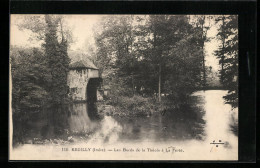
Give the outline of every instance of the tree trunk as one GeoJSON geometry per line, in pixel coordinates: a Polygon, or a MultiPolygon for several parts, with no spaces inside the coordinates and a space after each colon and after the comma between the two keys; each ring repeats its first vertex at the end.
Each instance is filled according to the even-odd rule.
{"type": "Polygon", "coordinates": [[[223,25],[222,31],[223,35],[222,44],[223,56],[221,58],[221,82],[223,85],[223,81],[224,67],[224,59],[225,55],[224,51],[225,47],[225,40],[224,31],[224,27],[225,21],[224,23],[225,19],[223,15],[222,20],[222,27],[223,25]]]}
{"type": "Polygon", "coordinates": [[[204,34],[204,28],[205,20],[205,16],[203,17],[202,30],[202,40],[203,38],[202,45],[202,56],[203,70],[203,86],[205,89],[206,83],[206,75],[205,62],[204,47],[204,40],[206,37],[205,38],[206,34],[206,31],[204,34]]]}
{"type": "Polygon", "coordinates": [[[203,56],[203,61],[202,59],[203,65],[203,86],[205,89],[206,83],[206,75],[205,62],[204,48],[204,41],[203,44],[202,48],[203,56]]]}
{"type": "MultiPolygon", "coordinates": [[[[161,102],[161,60],[160,58],[159,68],[158,79],[159,77],[158,82],[158,101],[161,102]]],[[[155,29],[153,34],[154,36],[154,45],[153,43],[154,47],[153,45],[155,53],[159,54],[158,53],[160,52],[156,51],[157,41],[157,34],[155,29]]],[[[159,56],[161,59],[161,54],[159,56]]]]}

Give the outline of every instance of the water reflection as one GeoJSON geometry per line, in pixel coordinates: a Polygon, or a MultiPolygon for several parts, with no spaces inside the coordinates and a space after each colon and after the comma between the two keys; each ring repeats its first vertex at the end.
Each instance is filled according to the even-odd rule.
{"type": "Polygon", "coordinates": [[[123,117],[117,117],[105,116],[102,120],[99,115],[95,103],[79,104],[75,104],[73,108],[74,112],[70,119],[70,126],[72,131],[87,131],[95,129],[94,137],[108,144],[111,135],[117,142],[134,142],[149,141],[156,142],[177,140],[197,140],[210,141],[219,139],[223,140],[228,139],[225,137],[233,137],[231,141],[238,139],[232,131],[230,126],[237,115],[231,108],[230,105],[224,103],[223,97],[226,93],[226,91],[216,90],[210,91],[200,91],[193,94],[187,104],[182,105],[177,109],[168,109],[163,116],[159,113],[155,113],[150,117],[135,117],[131,118],[123,117]]]}
{"type": "Polygon", "coordinates": [[[53,157],[51,158],[70,159],[75,159],[92,160],[96,159],[100,160],[109,158],[113,160],[122,159],[146,160],[149,158],[155,160],[161,159],[170,160],[238,160],[238,138],[229,125],[237,124],[238,113],[237,109],[232,109],[230,105],[225,104],[223,97],[228,91],[216,90],[194,92],[192,98],[188,105],[181,106],[179,110],[170,110],[166,111],[165,115],[158,114],[154,114],[150,117],[145,117],[125,118],[106,116],[100,120],[92,119],[87,111],[91,113],[95,111],[89,111],[88,104],[73,104],[74,112],[70,118],[70,124],[71,130],[79,131],[80,130],[93,131],[88,138],[83,141],[77,141],[71,145],[75,147],[84,147],[89,146],[99,148],[118,148],[122,147],[135,148],[147,148],[156,147],[167,148],[171,146],[184,149],[185,153],[164,154],[166,153],[139,153],[135,152],[131,153],[120,152],[116,152],[112,154],[108,152],[103,155],[92,153],[91,155],[83,154],[80,155],[76,152],[60,152],[60,147],[54,148],[52,145],[48,146],[38,146],[38,148],[32,144],[25,145],[20,148],[15,150],[14,154],[15,158],[30,158],[34,157],[39,160],[39,153],[41,153],[40,159],[53,157]],[[221,141],[224,144],[218,147],[211,144],[214,140],[217,142],[221,141]],[[32,154],[24,151],[34,151],[34,154],[32,154]]]}
{"type": "Polygon", "coordinates": [[[140,141],[161,141],[189,139],[203,139],[205,121],[202,119],[205,112],[201,107],[197,107],[195,103],[197,103],[193,97],[192,99],[192,104],[182,105],[178,110],[170,109],[166,111],[164,115],[157,113],[154,114],[150,117],[146,117],[124,118],[117,117],[113,118],[122,126],[122,131],[119,136],[119,141],[127,141],[131,140],[140,141]]]}
{"type": "Polygon", "coordinates": [[[120,142],[134,142],[149,141],[156,142],[178,140],[198,140],[209,141],[221,139],[224,140],[225,138],[234,136],[233,140],[237,139],[230,126],[233,119],[237,114],[232,111],[230,105],[224,103],[223,97],[226,93],[226,91],[217,90],[213,91],[200,91],[193,94],[187,104],[182,105],[177,109],[168,109],[163,116],[159,113],[155,113],[150,117],[135,117],[131,118],[123,117],[117,117],[105,116],[102,120],[98,114],[96,105],[92,103],[84,104],[75,104],[74,109],[77,114],[76,116],[72,116],[70,122],[72,130],[88,130],[93,129],[99,125],[99,129],[96,129],[96,133],[93,136],[107,144],[113,133],[114,139],[120,142]]]}
{"type": "Polygon", "coordinates": [[[95,102],[88,102],[87,105],[87,109],[86,113],[87,113],[90,119],[90,120],[95,121],[96,120],[100,120],[101,118],[101,117],[98,113],[97,106],[95,102]]]}
{"type": "Polygon", "coordinates": [[[202,118],[207,122],[205,126],[206,137],[206,141],[220,140],[226,143],[226,147],[232,147],[237,148],[238,142],[237,136],[232,130],[230,126],[230,125],[234,125],[234,120],[232,120],[232,116],[238,119],[238,113],[237,109],[232,109],[230,105],[229,104],[225,104],[223,97],[227,94],[227,91],[221,90],[210,90],[208,91],[202,92],[204,91],[196,92],[197,97],[198,96],[203,96],[205,101],[204,105],[203,105],[206,112],[204,117],[202,118]]]}
{"type": "Polygon", "coordinates": [[[97,108],[95,103],[74,103],[72,106],[72,113],[69,119],[70,130],[73,132],[90,132],[94,130],[98,125],[98,121],[100,118],[100,117],[97,112],[97,108]]]}
{"type": "MultiPolygon", "coordinates": [[[[175,109],[169,110],[163,115],[156,113],[149,117],[133,117],[135,118],[105,116],[103,120],[100,121],[100,125],[101,129],[96,132],[95,137],[102,135],[105,143],[109,142],[109,138],[104,135],[112,135],[116,137],[116,141],[121,142],[143,142],[141,141],[151,142],[195,140],[199,141],[210,142],[213,140],[222,140],[227,143],[237,141],[237,136],[231,130],[231,124],[237,114],[232,110],[230,105],[224,103],[223,97],[227,91],[215,90],[211,91],[203,91],[195,92],[191,97],[188,104],[183,105],[177,110],[175,109]],[[101,128],[105,126],[105,130],[101,128]]],[[[233,144],[236,146],[237,142],[233,144]]]]}

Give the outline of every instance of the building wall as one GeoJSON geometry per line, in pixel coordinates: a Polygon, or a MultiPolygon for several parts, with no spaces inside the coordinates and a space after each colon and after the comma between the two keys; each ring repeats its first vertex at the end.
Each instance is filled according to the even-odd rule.
{"type": "Polygon", "coordinates": [[[86,100],[86,90],[88,81],[89,81],[87,69],[83,70],[70,70],[68,76],[68,80],[67,78],[69,89],[70,87],[70,96],[72,96],[72,99],[75,100],[86,100]]]}
{"type": "Polygon", "coordinates": [[[86,99],[86,91],[88,82],[90,78],[97,78],[99,77],[98,72],[98,70],[88,69],[84,69],[80,70],[70,70],[68,75],[67,82],[68,80],[68,85],[70,89],[70,91],[69,95],[73,97],[71,98],[76,101],[85,101],[86,99]]]}
{"type": "Polygon", "coordinates": [[[99,73],[98,70],[94,69],[87,69],[88,71],[88,77],[91,78],[98,78],[99,77],[99,73]]]}

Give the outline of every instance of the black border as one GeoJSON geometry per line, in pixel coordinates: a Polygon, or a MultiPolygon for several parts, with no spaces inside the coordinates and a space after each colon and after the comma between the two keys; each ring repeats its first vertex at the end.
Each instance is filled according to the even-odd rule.
{"type": "MultiPolygon", "coordinates": [[[[176,2],[172,1],[143,1],[137,2],[129,1],[119,2],[89,1],[10,1],[10,14],[44,14],[48,13],[57,14],[238,14],[239,16],[239,162],[241,167],[250,167],[255,164],[243,164],[247,162],[256,162],[256,104],[256,29],[256,1],[250,1],[244,2],[238,1],[235,2],[225,1],[218,2],[214,1],[180,1],[176,2]],[[248,67],[247,57],[249,57],[250,62],[250,66],[248,67]],[[250,68],[250,75],[248,72],[250,68]]],[[[109,166],[126,166],[125,162],[129,166],[133,166],[138,162],[140,166],[159,167],[158,162],[162,162],[166,165],[170,166],[170,161],[158,161],[154,162],[146,161],[86,161],[89,163],[104,167],[109,166]],[[107,164],[101,163],[99,162],[107,162],[107,164]],[[145,165],[141,163],[146,163],[145,165]]],[[[201,165],[201,163],[210,163],[210,165],[206,164],[208,166],[221,166],[225,165],[231,167],[238,166],[237,162],[218,162],[214,161],[213,165],[212,162],[192,161],[185,165],[185,167],[193,166],[196,167],[201,165]]],[[[1,79],[1,92],[3,87],[8,87],[8,74],[8,70],[5,69],[4,74],[7,74],[7,77],[2,80],[2,76],[1,79]],[[7,83],[2,82],[3,81],[7,81],[7,83]]],[[[62,164],[67,166],[71,166],[71,161],[54,162],[55,167],[62,164]]],[[[40,165],[45,167],[48,166],[48,162],[44,161],[42,162],[32,162],[31,165],[40,165]]],[[[4,63],[1,60],[1,67],[7,68],[8,64],[4,63]]],[[[8,120],[8,113],[6,118],[4,117],[2,112],[0,117],[6,119],[5,124],[8,120]]],[[[5,126],[1,134],[4,133],[9,133],[5,126]]],[[[184,162],[172,161],[179,166],[184,162]]],[[[79,166],[80,164],[73,161],[74,166],[79,166]]],[[[10,165],[16,165],[13,161],[10,165]]],[[[22,165],[28,165],[24,161],[22,165]]],[[[5,48],[9,48],[9,42],[7,47],[5,48]]],[[[1,157],[3,153],[1,149],[1,157]]],[[[6,90],[8,96],[8,89],[6,90]]],[[[76,161],[81,163],[83,161],[76,161]]]]}
{"type": "Polygon", "coordinates": [[[22,1],[12,0],[10,6],[10,13],[15,14],[45,14],[49,13],[56,14],[115,14],[192,14],[246,14],[244,15],[255,13],[256,15],[256,2],[251,0],[245,1],[184,1],[117,1],[119,2],[113,1],[60,1],[22,1]]]}

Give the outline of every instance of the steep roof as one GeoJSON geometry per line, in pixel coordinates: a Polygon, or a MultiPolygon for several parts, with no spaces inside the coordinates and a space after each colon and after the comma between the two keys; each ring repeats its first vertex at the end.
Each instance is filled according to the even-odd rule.
{"type": "Polygon", "coordinates": [[[82,60],[75,62],[71,64],[70,65],[70,69],[98,69],[93,63],[93,62],[88,59],[86,60],[82,60]]]}

